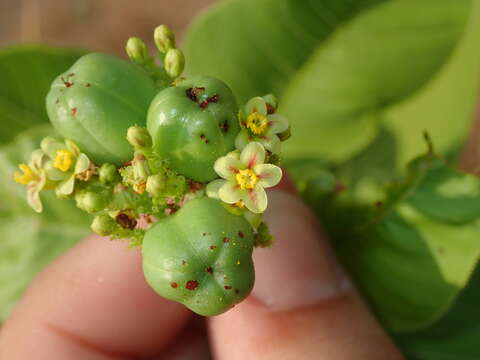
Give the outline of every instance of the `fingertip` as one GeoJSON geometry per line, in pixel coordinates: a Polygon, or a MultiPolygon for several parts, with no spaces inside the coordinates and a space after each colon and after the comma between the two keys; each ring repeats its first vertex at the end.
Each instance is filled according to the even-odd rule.
{"type": "Polygon", "coordinates": [[[185,324],[190,315],[189,311],[179,304],[161,298],[149,287],[143,277],[141,256],[138,249],[128,249],[126,242],[112,241],[95,236],[91,236],[78,244],[43,271],[28,290],[2,332],[2,337],[8,337],[8,346],[14,355],[18,349],[26,346],[27,348],[42,347],[42,344],[34,344],[39,336],[34,336],[35,332],[48,332],[55,329],[71,338],[78,339],[77,343],[89,344],[92,349],[103,349],[107,353],[135,356],[153,355],[161,351],[170,340],[185,324]]]}

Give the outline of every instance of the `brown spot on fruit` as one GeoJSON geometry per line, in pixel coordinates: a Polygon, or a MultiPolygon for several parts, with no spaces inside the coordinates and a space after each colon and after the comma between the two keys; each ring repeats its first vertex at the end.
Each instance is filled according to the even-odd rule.
{"type": "Polygon", "coordinates": [[[217,248],[217,246],[216,245],[212,245],[208,247],[210,248],[208,249],[213,250],[217,248]]]}
{"type": "Polygon", "coordinates": [[[189,280],[188,282],[187,280],[186,286],[185,284],[186,289],[191,290],[195,290],[198,286],[199,285],[198,281],[194,280],[189,280]]]}
{"type": "Polygon", "coordinates": [[[205,270],[206,272],[212,275],[213,275],[213,268],[211,267],[207,267],[205,270]]]}
{"type": "Polygon", "coordinates": [[[238,294],[241,292],[237,289],[235,289],[235,294],[239,295],[238,294]]]}
{"type": "Polygon", "coordinates": [[[241,231],[239,231],[238,234],[240,238],[244,238],[244,233],[241,231]]]}
{"type": "Polygon", "coordinates": [[[229,290],[233,289],[232,288],[232,286],[226,285],[225,284],[224,289],[229,290]]]}
{"type": "Polygon", "coordinates": [[[227,237],[224,237],[223,240],[224,243],[227,243],[231,240],[227,237]]]}
{"type": "Polygon", "coordinates": [[[74,83],[68,80],[68,77],[67,80],[62,77],[61,78],[62,83],[63,81],[64,86],[68,88],[74,85],[74,83]]]}
{"type": "Polygon", "coordinates": [[[214,94],[214,95],[208,98],[207,97],[207,102],[210,103],[217,103],[219,99],[219,95],[218,94],[214,94]]]}
{"type": "Polygon", "coordinates": [[[77,114],[77,108],[75,107],[71,109],[71,113],[73,117],[74,116],[77,114]]]}
{"type": "Polygon", "coordinates": [[[229,125],[228,120],[225,120],[219,124],[220,129],[225,133],[227,133],[229,129],[229,125]]]}
{"type": "Polygon", "coordinates": [[[178,286],[179,285],[175,282],[171,282],[170,285],[172,288],[177,288],[178,286]]]}
{"type": "Polygon", "coordinates": [[[87,87],[91,87],[91,84],[90,83],[86,83],[85,86],[87,87]]]}

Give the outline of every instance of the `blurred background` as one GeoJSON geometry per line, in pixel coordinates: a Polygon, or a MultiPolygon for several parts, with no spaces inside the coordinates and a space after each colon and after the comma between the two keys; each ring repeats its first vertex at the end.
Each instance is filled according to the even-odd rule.
{"type": "Polygon", "coordinates": [[[69,46],[74,45],[85,49],[106,52],[124,56],[123,48],[127,38],[134,35],[147,39],[151,39],[151,33],[155,26],[162,23],[168,24],[181,40],[184,30],[194,15],[216,0],[143,0],[139,1],[123,0],[0,0],[0,46],[18,43],[43,43],[52,45],[69,46]]]}

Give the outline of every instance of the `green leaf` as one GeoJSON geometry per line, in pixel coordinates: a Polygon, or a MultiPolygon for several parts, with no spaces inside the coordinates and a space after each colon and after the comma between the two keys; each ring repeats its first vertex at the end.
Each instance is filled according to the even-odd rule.
{"type": "Polygon", "coordinates": [[[480,37],[480,2],[475,0],[468,25],[459,45],[452,55],[448,62],[431,80],[425,87],[404,101],[389,108],[385,115],[386,123],[395,133],[399,144],[398,153],[398,164],[401,169],[413,156],[420,152],[424,145],[421,133],[427,130],[435,145],[436,151],[442,153],[463,147],[466,138],[471,128],[471,124],[480,86],[480,48],[477,44],[480,37]]]}
{"type": "Polygon", "coordinates": [[[89,219],[81,211],[77,209],[72,201],[60,201],[51,193],[41,194],[45,212],[37,214],[27,206],[25,187],[13,182],[13,173],[16,169],[18,163],[27,161],[31,151],[38,147],[41,139],[46,136],[55,134],[49,125],[42,125],[31,129],[17,137],[14,142],[0,147],[0,214],[0,285],[0,321],[5,319],[20,296],[33,277],[39,271],[56,257],[89,233],[88,227],[89,219]]]}
{"type": "Polygon", "coordinates": [[[373,182],[364,181],[356,187],[339,186],[339,177],[328,182],[329,186],[324,186],[328,170],[318,161],[295,161],[289,168],[304,198],[318,213],[326,227],[339,256],[345,264],[377,314],[389,330],[395,332],[414,331],[431,325],[447,311],[460,291],[464,288],[480,256],[480,206],[480,178],[456,170],[446,165],[444,161],[429,153],[410,162],[408,173],[403,181],[393,183],[383,189],[373,182]]]}
{"type": "Polygon", "coordinates": [[[396,337],[397,343],[408,357],[413,360],[472,360],[480,358],[480,349],[478,345],[478,339],[480,331],[480,313],[477,306],[480,302],[480,269],[478,266],[467,287],[464,289],[451,309],[438,323],[426,330],[396,337]]]}
{"type": "Polygon", "coordinates": [[[77,58],[82,55],[81,51],[76,50],[60,49],[34,45],[22,45],[6,48],[0,51],[0,122],[3,127],[0,133],[0,145],[12,140],[16,134],[37,124],[48,121],[45,106],[45,97],[54,78],[70,67],[77,58]]]}
{"type": "Polygon", "coordinates": [[[378,113],[404,99],[429,81],[444,63],[455,46],[464,28],[471,2],[467,0],[445,0],[440,4],[435,0],[418,1],[414,0],[366,1],[359,2],[335,1],[300,2],[292,0],[230,0],[218,5],[198,20],[190,30],[186,43],[186,50],[191,72],[202,72],[221,77],[239,94],[241,99],[272,91],[281,97],[281,111],[290,117],[294,135],[286,145],[286,152],[289,156],[300,155],[324,156],[334,160],[342,160],[364,147],[376,136],[378,113]]]}

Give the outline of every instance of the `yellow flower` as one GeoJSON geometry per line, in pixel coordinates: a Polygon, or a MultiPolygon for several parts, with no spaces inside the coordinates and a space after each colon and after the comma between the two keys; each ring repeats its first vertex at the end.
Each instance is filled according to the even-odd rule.
{"type": "Polygon", "coordinates": [[[54,160],[54,167],[58,169],[63,172],[67,172],[71,167],[73,163],[74,157],[74,155],[69,151],[65,149],[60,149],[56,151],[56,152],[54,160]]]}
{"type": "Polygon", "coordinates": [[[251,142],[240,152],[229,153],[225,156],[221,157],[215,162],[214,167],[215,171],[222,178],[213,181],[208,184],[206,188],[206,192],[209,197],[217,198],[228,204],[234,204],[240,208],[244,207],[249,211],[256,214],[260,214],[264,212],[267,206],[267,196],[264,189],[274,186],[279,182],[282,176],[282,172],[280,168],[271,164],[265,164],[265,149],[259,142],[251,142]]]}
{"type": "Polygon", "coordinates": [[[14,174],[14,180],[18,183],[25,185],[34,180],[35,178],[33,171],[28,165],[22,163],[22,164],[19,165],[20,170],[22,170],[23,174],[17,171],[14,174]]]}
{"type": "Polygon", "coordinates": [[[278,135],[286,131],[289,127],[288,120],[274,111],[276,110],[270,102],[273,102],[271,94],[264,97],[255,97],[249,100],[242,111],[239,112],[239,121],[242,129],[236,137],[235,143],[237,150],[243,150],[250,142],[257,142],[264,146],[264,148],[274,154],[279,154],[281,149],[281,141],[278,135]],[[270,101],[268,104],[266,98],[270,101]]]}
{"type": "Polygon", "coordinates": [[[258,112],[251,112],[253,113],[249,114],[246,120],[246,126],[253,134],[258,135],[263,135],[267,129],[268,127],[268,121],[267,116],[264,115],[258,112]]]}
{"type": "Polygon", "coordinates": [[[253,189],[257,183],[258,181],[258,177],[252,169],[245,169],[243,170],[239,170],[235,177],[237,182],[240,187],[240,189],[253,189]]]}

